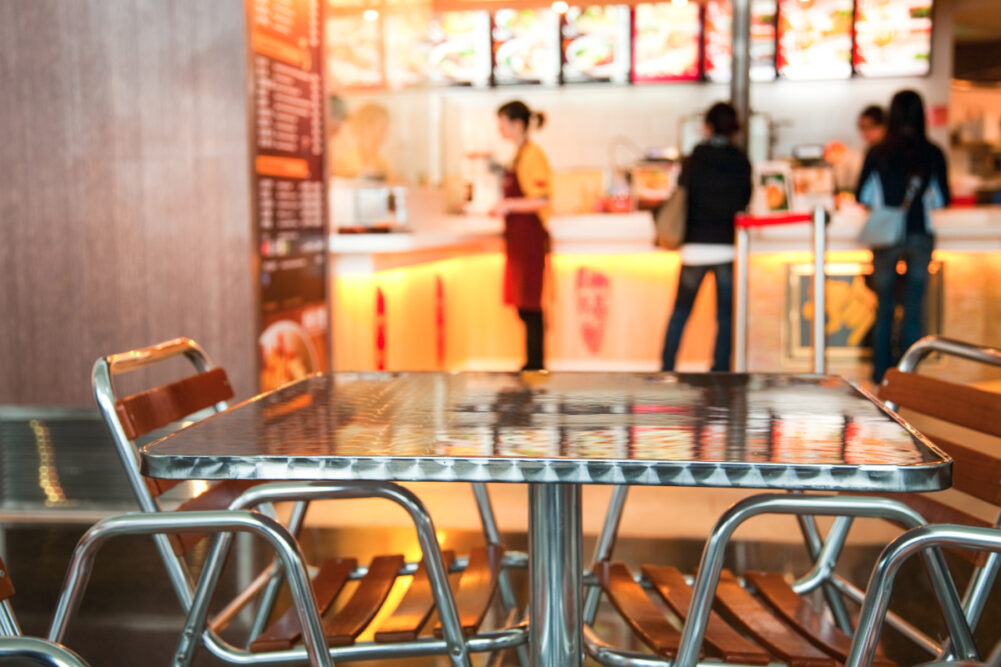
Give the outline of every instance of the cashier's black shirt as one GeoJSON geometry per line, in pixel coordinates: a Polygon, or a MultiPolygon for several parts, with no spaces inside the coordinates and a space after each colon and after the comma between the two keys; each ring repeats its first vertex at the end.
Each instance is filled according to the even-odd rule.
{"type": "Polygon", "coordinates": [[[688,211],[684,243],[734,244],[734,216],[745,209],[751,198],[751,166],[746,154],[724,137],[715,136],[697,146],[683,164],[678,184],[687,188],[688,198],[688,211]]]}

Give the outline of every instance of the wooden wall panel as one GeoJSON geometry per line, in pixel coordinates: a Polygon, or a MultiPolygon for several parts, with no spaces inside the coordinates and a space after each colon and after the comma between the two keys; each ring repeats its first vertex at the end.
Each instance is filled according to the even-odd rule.
{"type": "Polygon", "coordinates": [[[0,289],[0,404],[91,405],[89,370],[97,356],[181,335],[196,337],[228,369],[239,397],[256,388],[255,322],[248,168],[244,0],[0,0],[0,289]]]}

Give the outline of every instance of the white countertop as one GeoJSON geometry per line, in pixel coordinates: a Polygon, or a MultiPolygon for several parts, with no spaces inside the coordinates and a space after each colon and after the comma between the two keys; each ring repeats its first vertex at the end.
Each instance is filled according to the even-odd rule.
{"type": "MultiPolygon", "coordinates": [[[[495,245],[501,237],[503,226],[500,219],[485,216],[463,215],[444,215],[418,231],[399,233],[361,234],[330,234],[329,251],[336,255],[364,255],[424,252],[474,246],[495,245]]],[[[548,224],[555,252],[612,254],[661,251],[652,245],[653,231],[650,213],[641,211],[621,214],[593,214],[552,217],[548,224]]],[[[946,209],[935,213],[933,219],[939,248],[953,251],[1001,251],[1001,206],[979,206],[967,208],[946,209]]],[[[810,224],[796,224],[753,228],[751,234],[751,252],[767,252],[810,249],[810,224]]],[[[853,250],[862,249],[855,239],[865,220],[865,213],[860,211],[836,214],[828,228],[828,250],[853,250]]]]}

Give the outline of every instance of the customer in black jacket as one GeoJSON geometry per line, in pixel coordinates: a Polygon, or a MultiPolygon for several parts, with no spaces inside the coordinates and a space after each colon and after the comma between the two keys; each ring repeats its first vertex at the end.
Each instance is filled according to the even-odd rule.
{"type": "Polygon", "coordinates": [[[673,311],[667,328],[662,355],[662,371],[673,371],[682,334],[701,284],[707,273],[711,272],[715,275],[716,291],[717,331],[711,371],[730,371],[732,335],[734,236],[734,215],[746,208],[751,196],[751,166],[744,152],[732,144],[732,138],[739,128],[736,111],[730,104],[717,103],[706,113],[706,128],[709,138],[697,146],[683,165],[678,185],[686,187],[688,192],[688,206],[684,242],[680,250],[682,264],[673,311]]]}

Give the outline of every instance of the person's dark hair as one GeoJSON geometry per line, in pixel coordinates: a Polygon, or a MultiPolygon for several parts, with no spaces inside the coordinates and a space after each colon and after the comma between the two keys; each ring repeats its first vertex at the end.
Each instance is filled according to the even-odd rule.
{"type": "Polygon", "coordinates": [[[912,90],[904,90],[895,94],[891,102],[887,121],[886,142],[891,145],[914,147],[927,142],[925,108],[921,95],[912,90]]]}
{"type": "Polygon", "coordinates": [[[523,102],[519,100],[515,100],[506,103],[497,109],[497,115],[502,115],[508,119],[514,121],[519,121],[524,125],[526,129],[533,125],[537,129],[541,129],[545,122],[545,114],[538,111],[533,111],[523,102]]]}
{"type": "Polygon", "coordinates": [[[707,112],[705,117],[705,121],[710,127],[714,135],[728,137],[732,137],[740,128],[736,110],[731,104],[720,102],[713,105],[707,112]]]}
{"type": "Polygon", "coordinates": [[[886,125],[886,114],[883,108],[877,105],[869,105],[859,115],[859,119],[867,119],[878,126],[882,126],[886,125]]]}

